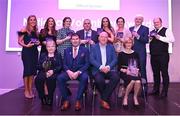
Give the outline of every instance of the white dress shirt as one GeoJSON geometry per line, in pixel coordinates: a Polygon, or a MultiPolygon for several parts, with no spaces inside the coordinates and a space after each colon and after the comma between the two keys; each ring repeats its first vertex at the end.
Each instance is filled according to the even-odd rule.
{"type": "Polygon", "coordinates": [[[101,67],[106,66],[106,60],[107,62],[106,53],[106,45],[102,46],[104,45],[99,44],[101,53],[101,58],[102,64],[99,69],[101,69],[101,67]]]}
{"type": "MultiPolygon", "coordinates": [[[[158,35],[160,36],[159,40],[163,42],[169,43],[173,43],[175,40],[174,36],[171,30],[169,29],[167,29],[165,33],[166,37],[165,37],[158,35]]],[[[157,33],[163,28],[162,26],[158,31],[157,33]]]]}

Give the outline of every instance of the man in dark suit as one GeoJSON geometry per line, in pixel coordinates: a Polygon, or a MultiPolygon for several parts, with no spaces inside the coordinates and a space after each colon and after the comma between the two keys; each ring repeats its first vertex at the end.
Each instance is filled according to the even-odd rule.
{"type": "MultiPolygon", "coordinates": [[[[148,39],[149,32],[149,28],[143,25],[142,25],[144,18],[143,20],[143,16],[139,15],[138,14],[135,18],[135,26],[131,27],[130,26],[130,31],[131,31],[134,38],[134,45],[133,47],[134,51],[138,53],[139,55],[140,60],[141,72],[141,77],[145,79],[146,81],[147,82],[146,66],[146,44],[148,43],[149,37],[148,39]]],[[[145,91],[147,95],[147,84],[146,83],[145,91]]]]}
{"type": "MultiPolygon", "coordinates": [[[[79,36],[81,40],[81,45],[84,46],[89,49],[89,52],[91,47],[91,46],[97,43],[98,41],[98,33],[95,31],[91,29],[92,24],[91,23],[90,19],[85,19],[83,22],[83,29],[76,32],[79,36]]],[[[92,65],[90,65],[88,70],[88,74],[90,78],[91,81],[90,81],[92,84],[92,73],[91,71],[92,65]]]]}
{"type": "Polygon", "coordinates": [[[116,64],[117,64],[117,59],[114,47],[110,44],[106,43],[108,42],[108,34],[105,32],[101,32],[98,39],[99,39],[99,43],[98,43],[93,46],[92,47],[90,53],[90,63],[93,65],[92,72],[93,75],[95,80],[95,83],[99,92],[101,96],[101,100],[100,103],[103,108],[109,110],[110,108],[110,106],[108,102],[110,97],[112,93],[119,81],[119,77],[117,73],[114,69],[116,64]],[[105,79],[107,78],[109,79],[109,83],[107,84],[105,83],[105,79]]]}
{"type": "Polygon", "coordinates": [[[98,42],[98,36],[97,32],[91,29],[91,23],[90,19],[85,19],[83,23],[83,27],[85,28],[76,32],[79,36],[81,40],[81,44],[87,46],[85,47],[89,47],[94,44],[98,42]]]}
{"type": "Polygon", "coordinates": [[[88,49],[82,46],[80,46],[80,39],[79,37],[76,33],[72,35],[71,39],[72,47],[67,48],[64,52],[64,60],[63,64],[64,72],[63,72],[59,75],[57,79],[58,81],[58,86],[59,86],[63,101],[63,103],[61,107],[61,110],[65,110],[69,108],[70,104],[68,98],[68,93],[69,93],[66,82],[70,80],[77,80],[80,82],[76,98],[75,106],[75,110],[81,110],[81,102],[80,102],[82,98],[83,94],[88,83],[88,77],[87,70],[89,66],[89,53],[88,49]]]}

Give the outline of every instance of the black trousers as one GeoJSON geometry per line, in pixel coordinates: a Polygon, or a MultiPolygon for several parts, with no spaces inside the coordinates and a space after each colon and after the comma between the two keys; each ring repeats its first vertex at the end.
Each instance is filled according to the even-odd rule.
{"type": "Polygon", "coordinates": [[[48,98],[53,99],[54,92],[56,87],[56,75],[52,75],[51,77],[47,78],[46,79],[46,75],[45,72],[41,72],[43,71],[39,72],[36,78],[35,79],[35,85],[38,92],[39,98],[44,98],[45,96],[44,88],[44,84],[46,83],[48,91],[48,98]]]}
{"type": "Polygon", "coordinates": [[[168,70],[169,58],[169,54],[167,53],[168,54],[156,55],[151,55],[151,64],[153,72],[153,76],[154,82],[153,90],[158,92],[160,91],[161,75],[162,73],[163,86],[162,93],[163,91],[166,95],[167,94],[169,85],[169,77],[168,70]]]}
{"type": "Polygon", "coordinates": [[[112,71],[111,71],[106,74],[99,71],[94,75],[95,83],[99,92],[101,96],[101,99],[107,101],[109,101],[109,98],[116,87],[116,86],[119,82],[119,77],[117,73],[118,72],[112,71]],[[106,84],[105,81],[105,79],[109,79],[109,83],[106,84]]]}

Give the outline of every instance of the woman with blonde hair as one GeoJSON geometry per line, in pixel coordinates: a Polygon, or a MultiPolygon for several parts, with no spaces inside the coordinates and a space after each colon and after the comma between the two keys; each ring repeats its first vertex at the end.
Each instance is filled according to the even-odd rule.
{"type": "Polygon", "coordinates": [[[56,44],[54,40],[50,39],[46,40],[46,46],[47,52],[41,54],[37,67],[39,72],[38,73],[36,78],[35,79],[35,85],[38,92],[39,98],[41,99],[42,105],[48,105],[52,106],[53,104],[53,97],[56,86],[56,81],[57,73],[58,75],[61,71],[62,67],[62,61],[61,54],[58,54],[56,50],[56,44]]]}
{"type": "Polygon", "coordinates": [[[134,89],[134,97],[133,95],[134,105],[135,107],[139,107],[139,103],[137,98],[139,91],[141,87],[141,80],[139,72],[140,68],[140,66],[139,57],[137,53],[132,50],[133,42],[134,44],[133,38],[127,37],[129,38],[125,38],[123,45],[124,46],[124,50],[118,54],[118,71],[120,71],[120,79],[121,77],[124,81],[125,93],[123,100],[123,104],[122,104],[124,108],[128,108],[128,96],[132,89],[134,89]]]}
{"type": "Polygon", "coordinates": [[[23,47],[22,50],[22,59],[24,68],[23,75],[24,85],[25,89],[24,94],[26,98],[33,98],[34,96],[32,89],[32,85],[33,83],[34,77],[36,74],[37,70],[36,68],[38,60],[38,52],[37,47],[39,44],[40,43],[38,39],[38,33],[37,24],[37,20],[35,15],[30,15],[27,20],[27,26],[25,28],[18,32],[18,43],[23,47]]]}

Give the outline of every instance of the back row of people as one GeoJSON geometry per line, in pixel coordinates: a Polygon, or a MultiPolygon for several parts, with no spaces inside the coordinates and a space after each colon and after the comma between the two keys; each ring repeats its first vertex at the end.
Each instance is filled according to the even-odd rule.
{"type": "MultiPolygon", "coordinates": [[[[135,26],[129,30],[124,28],[125,21],[124,18],[120,17],[116,20],[118,26],[118,30],[116,31],[113,29],[108,18],[105,16],[102,20],[101,31],[103,36],[106,37],[99,36],[99,40],[102,38],[108,38],[98,42],[98,36],[97,32],[91,29],[91,23],[89,19],[85,19],[83,25],[84,29],[77,32],[80,44],[84,44],[86,47],[91,48],[87,51],[88,53],[90,49],[90,64],[94,66],[92,73],[94,76],[96,73],[95,79],[98,89],[102,96],[101,104],[104,108],[109,109],[110,107],[107,100],[112,91],[108,89],[114,89],[116,82],[112,81],[113,85],[108,87],[114,87],[112,88],[107,87],[107,91],[103,86],[99,86],[98,82],[102,84],[102,80],[101,76],[105,76],[101,72],[106,73],[113,69],[113,68],[117,63],[113,59],[113,63],[106,66],[106,64],[112,60],[113,55],[110,55],[115,46],[115,51],[118,53],[126,48],[122,47],[122,43],[128,44],[124,38],[133,38],[132,44],[133,42],[134,44],[133,48],[138,55],[132,55],[138,57],[140,66],[137,68],[140,70],[141,76],[147,80],[146,73],[146,49],[145,45],[148,41],[149,36],[149,28],[142,25],[143,19],[142,15],[135,18],[135,26]],[[108,47],[109,49],[107,50],[102,46],[99,45],[103,42],[109,46],[115,45],[113,47],[108,47]],[[100,52],[94,48],[100,48],[100,52]],[[98,43],[93,47],[90,46],[96,43],[98,43]],[[109,51],[110,48],[113,49],[109,51]]],[[[75,68],[72,67],[81,61],[81,60],[74,61],[68,60],[68,53],[63,53],[69,50],[69,55],[73,55],[73,52],[70,50],[71,44],[73,45],[72,37],[71,37],[74,31],[70,29],[71,21],[71,17],[65,17],[63,21],[63,28],[57,31],[56,32],[55,25],[55,20],[51,17],[46,21],[44,29],[40,30],[40,35],[37,31],[37,21],[35,16],[29,16],[27,23],[27,27],[18,32],[19,36],[18,43],[23,46],[22,53],[22,57],[24,68],[24,73],[23,73],[25,88],[25,97],[30,98],[34,97],[32,90],[32,86],[33,78],[36,74],[38,58],[38,54],[37,47],[40,43],[42,46],[41,51],[41,55],[43,58],[43,53],[47,54],[48,46],[46,45],[49,40],[53,40],[56,45],[57,43],[57,54],[61,54],[64,62],[74,63],[70,65],[73,70],[68,71],[67,64],[64,64],[56,70],[46,71],[45,76],[50,77],[56,72],[62,68],[65,68],[66,73],[61,73],[62,78],[70,77],[70,79],[76,78],[83,73],[82,71],[74,72],[75,68]],[[39,41],[34,40],[39,37],[39,41]]],[[[150,37],[153,38],[150,44],[150,49],[151,55],[154,54],[151,48],[163,49],[153,57],[157,56],[161,58],[165,56],[168,57],[167,53],[168,45],[165,43],[174,42],[174,39],[171,32],[165,28],[163,32],[165,34],[155,33],[151,33],[150,37]]],[[[162,71],[163,81],[165,81],[162,93],[162,96],[166,97],[167,95],[168,86],[169,82],[168,69],[167,64],[166,66],[160,67],[165,62],[168,64],[169,60],[167,60],[163,62],[159,62],[158,71],[153,69],[154,79],[158,81],[154,84],[153,92],[157,94],[159,92],[160,76],[156,74],[162,71]]],[[[62,106],[62,110],[67,108],[69,105],[67,98],[68,90],[60,85],[59,87],[66,102],[62,106]]],[[[162,29],[162,22],[161,18],[154,18],[155,29],[162,29]]],[[[51,91],[47,100],[42,99],[43,103],[50,101],[49,103],[52,104],[52,95],[51,91]]],[[[79,104],[79,98],[83,92],[84,88],[82,87],[79,92],[79,97],[77,95],[77,104],[79,104]]],[[[123,104],[127,105],[127,93],[123,100],[123,104]]],[[[124,72],[125,74],[130,72],[124,70],[119,67],[118,71],[124,72]]],[[[44,58],[47,59],[55,60],[56,62],[61,59],[44,58]]],[[[137,105],[138,103],[135,94],[134,100],[137,105]]],[[[121,53],[120,56],[129,57],[121,53]]],[[[47,82],[45,88],[49,89],[47,82]]],[[[157,68],[157,66],[152,65],[152,68],[157,68]]],[[[76,105],[78,110],[81,105],[76,105]]],[[[119,80],[115,78],[117,76],[113,76],[115,80],[119,80]]],[[[57,82],[62,82],[59,78],[57,82]]],[[[109,75],[115,75],[107,73],[109,78],[109,75]]],[[[75,41],[76,45],[79,41],[75,41]]],[[[151,64],[155,62],[151,60],[151,64]]],[[[83,74],[84,78],[87,77],[83,74]]],[[[118,62],[122,62],[119,59],[118,62]]],[[[66,78],[62,81],[66,81],[66,78]]],[[[54,90],[53,87],[50,90],[54,90]]],[[[128,87],[129,82],[126,86],[128,87]]],[[[85,59],[82,63],[86,61],[85,59]]],[[[85,53],[81,56],[85,55],[85,53]]],[[[87,58],[89,59],[89,55],[87,58]]],[[[41,93],[45,90],[41,91],[41,93]]]]}

